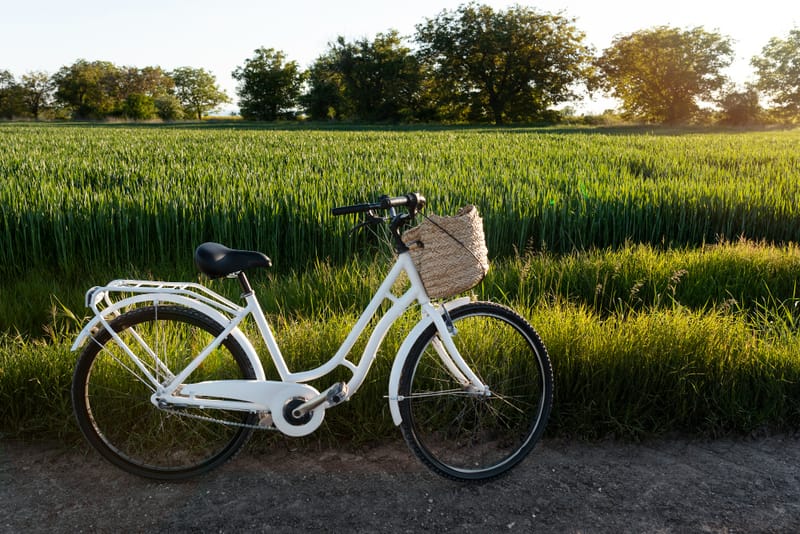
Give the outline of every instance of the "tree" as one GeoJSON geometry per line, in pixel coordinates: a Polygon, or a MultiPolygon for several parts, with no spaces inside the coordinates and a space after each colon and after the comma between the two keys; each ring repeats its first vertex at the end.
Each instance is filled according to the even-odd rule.
{"type": "Polygon", "coordinates": [[[23,75],[21,84],[22,94],[22,99],[28,112],[32,115],[34,119],[38,119],[42,110],[50,105],[53,91],[53,85],[49,75],[45,72],[39,71],[34,71],[23,75]]]}
{"type": "Polygon", "coordinates": [[[325,120],[346,117],[351,112],[345,99],[344,94],[342,75],[337,65],[337,59],[331,49],[327,53],[317,58],[313,65],[309,68],[306,74],[308,89],[300,98],[301,103],[310,117],[314,120],[325,120]]]}
{"type": "Polygon", "coordinates": [[[800,28],[793,28],[786,39],[772,38],[762,50],[762,56],[752,58],[751,64],[756,70],[758,80],[756,86],[768,96],[775,105],[779,114],[788,120],[800,118],[800,28]]]}
{"type": "Polygon", "coordinates": [[[12,73],[6,70],[0,70],[0,117],[10,119],[24,114],[24,103],[22,100],[22,92],[20,87],[12,73]]]}
{"type": "Polygon", "coordinates": [[[162,120],[166,121],[181,120],[184,116],[184,110],[178,98],[173,94],[167,94],[165,95],[154,97],[154,104],[156,108],[156,113],[162,120]]]}
{"type": "Polygon", "coordinates": [[[118,78],[119,96],[121,101],[126,101],[133,95],[137,95],[146,97],[153,101],[156,99],[172,93],[174,90],[175,84],[172,78],[158,66],[154,67],[150,66],[145,68],[127,67],[123,67],[118,70],[118,78]]]}
{"type": "Polygon", "coordinates": [[[297,106],[303,80],[298,64],[294,61],[286,61],[285,52],[262,48],[256,49],[253,57],[245,60],[245,65],[234,70],[232,75],[239,83],[237,90],[241,115],[246,119],[272,121],[276,120],[297,106]]]}
{"type": "Polygon", "coordinates": [[[63,67],[53,76],[53,83],[56,89],[55,99],[73,110],[73,115],[78,118],[105,118],[118,110],[123,100],[120,96],[120,70],[110,62],[98,61],[90,62],[80,59],[72,65],[63,67]]]}
{"type": "MultiPolygon", "coordinates": [[[[172,95],[175,85],[173,79],[159,67],[158,66],[141,68],[131,67],[120,67],[118,76],[119,96],[121,103],[118,113],[129,119],[138,120],[149,120],[158,116],[165,118],[156,102],[159,101],[163,102],[172,95]]],[[[167,116],[165,120],[170,120],[173,116],[167,116]]]]}
{"type": "Polygon", "coordinates": [[[762,111],[759,101],[759,96],[757,90],[751,86],[743,90],[729,89],[722,97],[719,102],[722,113],[720,123],[735,126],[745,126],[758,123],[761,119],[762,111]]]}
{"type": "Polygon", "coordinates": [[[336,117],[351,119],[375,121],[391,121],[410,120],[416,116],[419,105],[419,90],[422,77],[419,63],[408,47],[404,46],[397,31],[391,30],[386,33],[378,33],[372,42],[365,38],[348,43],[342,35],[329,45],[328,51],[317,59],[308,74],[310,88],[303,100],[310,115],[315,119],[336,117]]]}
{"type": "Polygon", "coordinates": [[[337,58],[345,97],[349,101],[355,115],[359,120],[396,121],[412,118],[414,112],[415,102],[421,78],[419,65],[409,48],[404,46],[396,30],[385,33],[379,33],[372,42],[362,39],[347,44],[341,36],[332,50],[337,58]]]}
{"type": "Polygon", "coordinates": [[[126,98],[122,106],[122,115],[128,119],[137,120],[149,120],[155,118],[158,112],[153,97],[139,93],[131,93],[126,98]]]}
{"type": "Polygon", "coordinates": [[[575,28],[573,19],[539,12],[519,5],[496,13],[490,6],[472,4],[460,6],[455,12],[446,11],[418,26],[415,39],[419,46],[419,55],[433,78],[432,94],[437,98],[437,106],[453,119],[493,120],[497,125],[509,120],[516,121],[532,120],[544,117],[551,106],[574,98],[577,83],[592,79],[591,50],[583,44],[584,34],[575,28]]]}
{"type": "Polygon", "coordinates": [[[13,74],[7,70],[0,70],[0,91],[7,88],[15,83],[15,80],[13,74]]]}
{"type": "Polygon", "coordinates": [[[698,99],[713,100],[715,93],[721,89],[727,80],[720,72],[731,63],[733,54],[730,39],[715,32],[708,32],[700,27],[684,30],[662,26],[617,37],[596,62],[604,77],[601,85],[615,97],[621,99],[625,117],[653,122],[673,124],[689,121],[699,108],[698,99]]]}
{"type": "Polygon", "coordinates": [[[175,84],[175,94],[183,106],[187,113],[201,120],[203,116],[223,103],[230,102],[229,97],[217,87],[215,76],[201,68],[182,67],[172,71],[171,76],[175,84]]]}

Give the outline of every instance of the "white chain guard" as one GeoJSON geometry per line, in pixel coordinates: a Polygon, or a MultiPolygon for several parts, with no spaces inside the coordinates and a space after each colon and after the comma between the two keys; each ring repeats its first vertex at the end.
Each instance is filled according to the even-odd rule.
{"type": "Polygon", "coordinates": [[[309,420],[302,424],[291,424],[284,416],[284,406],[294,398],[306,401],[318,396],[319,392],[311,386],[297,383],[274,381],[240,380],[221,380],[182,385],[180,395],[166,399],[172,405],[202,405],[208,407],[215,407],[214,399],[222,402],[226,400],[253,403],[252,411],[269,411],[276,428],[281,432],[292,437],[305,436],[315,431],[321,424],[324,417],[325,409],[322,405],[314,409],[309,420]]]}

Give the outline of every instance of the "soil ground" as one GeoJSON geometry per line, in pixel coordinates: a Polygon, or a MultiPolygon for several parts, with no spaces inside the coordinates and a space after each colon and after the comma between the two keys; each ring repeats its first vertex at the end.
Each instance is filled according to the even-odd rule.
{"type": "Polygon", "coordinates": [[[4,532],[311,532],[682,532],[800,532],[800,436],[773,436],[754,439],[724,439],[720,440],[668,439],[635,444],[610,441],[587,443],[548,439],[506,477],[484,485],[467,485],[444,480],[431,473],[406,450],[402,440],[353,452],[344,450],[302,451],[279,446],[268,454],[246,451],[210,474],[180,483],[155,483],[118,470],[92,451],[49,444],[0,442],[0,530],[4,532]]]}

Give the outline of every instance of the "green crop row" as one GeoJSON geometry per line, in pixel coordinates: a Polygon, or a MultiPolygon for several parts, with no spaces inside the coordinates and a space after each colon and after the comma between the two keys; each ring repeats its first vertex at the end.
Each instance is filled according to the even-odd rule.
{"type": "Polygon", "coordinates": [[[489,249],[493,257],[510,257],[516,250],[543,249],[557,253],[641,243],[659,246],[696,245],[741,237],[777,243],[796,242],[800,236],[800,140],[799,131],[718,133],[594,129],[567,131],[548,129],[424,129],[412,131],[206,128],[200,127],[2,124],[0,136],[0,273],[13,274],[39,264],[70,274],[92,268],[186,263],[199,241],[216,240],[235,247],[260,249],[272,257],[279,270],[287,271],[320,259],[342,263],[374,240],[367,232],[351,238],[354,217],[333,218],[329,209],[337,205],[376,199],[379,195],[418,191],[430,198],[429,211],[447,215],[465,203],[475,203],[483,214],[489,249]]]}

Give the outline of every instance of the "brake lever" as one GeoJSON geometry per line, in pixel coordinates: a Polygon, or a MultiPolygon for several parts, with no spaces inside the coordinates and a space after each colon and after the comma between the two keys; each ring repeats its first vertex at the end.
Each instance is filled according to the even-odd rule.
{"type": "Polygon", "coordinates": [[[369,210],[366,214],[366,219],[362,222],[357,225],[350,230],[350,234],[354,233],[361,228],[367,226],[377,224],[381,224],[388,220],[384,218],[377,215],[373,210],[369,210]]]}

